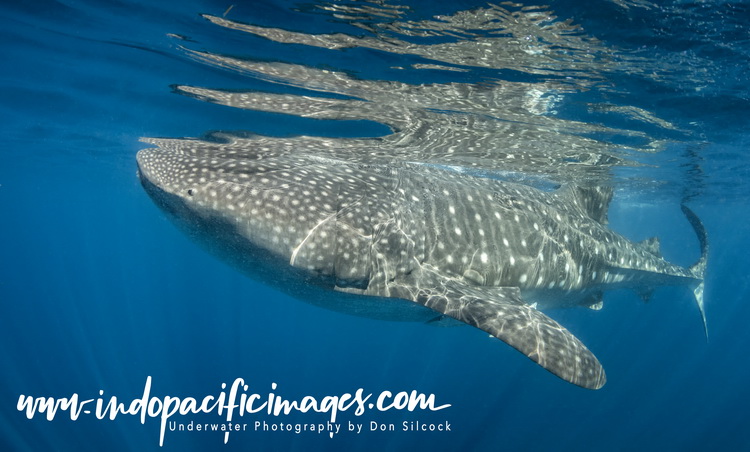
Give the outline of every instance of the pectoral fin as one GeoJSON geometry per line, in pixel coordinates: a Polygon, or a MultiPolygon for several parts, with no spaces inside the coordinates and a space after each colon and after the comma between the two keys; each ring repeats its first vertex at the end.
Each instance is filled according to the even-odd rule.
{"type": "Polygon", "coordinates": [[[470,286],[452,279],[438,280],[426,287],[422,283],[415,287],[391,285],[392,295],[410,299],[427,307],[487,332],[515,348],[552,373],[569,382],[588,389],[600,389],[606,382],[604,370],[595,356],[571,333],[548,316],[524,303],[517,287],[470,286]]]}

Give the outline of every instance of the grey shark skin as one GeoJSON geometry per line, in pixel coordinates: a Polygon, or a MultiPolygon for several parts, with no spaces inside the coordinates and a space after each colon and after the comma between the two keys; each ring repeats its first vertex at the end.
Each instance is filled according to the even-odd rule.
{"type": "Polygon", "coordinates": [[[634,243],[605,227],[611,190],[564,187],[552,192],[510,182],[477,177],[416,163],[357,164],[288,149],[265,149],[252,146],[252,139],[235,145],[186,140],[149,140],[158,147],[141,150],[137,156],[140,179],[150,197],[193,237],[246,273],[300,299],[343,312],[385,319],[429,321],[447,316],[483,330],[509,344],[557,376],[584,388],[599,389],[607,381],[599,361],[575,336],[536,308],[579,306],[600,307],[603,290],[626,287],[642,290],[659,285],[690,285],[703,314],[703,275],[706,264],[707,242],[704,228],[690,209],[683,208],[700,239],[703,256],[691,269],[668,264],[659,254],[656,240],[634,243]]]}

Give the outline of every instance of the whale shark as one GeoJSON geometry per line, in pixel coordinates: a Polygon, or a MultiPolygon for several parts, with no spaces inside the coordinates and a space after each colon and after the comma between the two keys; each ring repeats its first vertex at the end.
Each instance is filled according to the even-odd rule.
{"type": "Polygon", "coordinates": [[[507,343],[553,374],[573,384],[590,389],[600,389],[607,380],[601,363],[579,339],[542,311],[552,308],[575,307],[601,308],[604,291],[627,287],[644,294],[658,285],[689,286],[705,323],[703,292],[708,249],[706,231],[698,217],[686,206],[681,207],[700,241],[701,257],[689,268],[672,264],[661,256],[657,238],[635,243],[607,227],[607,211],[614,192],[611,187],[567,184],[554,188],[541,188],[500,178],[478,176],[453,168],[403,160],[341,158],[336,153],[313,153],[287,146],[267,147],[262,137],[232,137],[223,142],[192,139],[143,139],[154,146],[139,151],[136,157],[140,182],[152,200],[195,240],[253,278],[300,299],[336,311],[380,319],[469,324],[507,343]]]}

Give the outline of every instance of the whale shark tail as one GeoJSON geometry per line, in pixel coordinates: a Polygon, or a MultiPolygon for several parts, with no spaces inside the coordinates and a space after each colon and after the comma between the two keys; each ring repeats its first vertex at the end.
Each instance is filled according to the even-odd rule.
{"type": "Polygon", "coordinates": [[[707,234],[704,225],[695,213],[685,205],[683,204],[681,208],[694,230],[699,240],[701,251],[701,255],[699,259],[690,269],[695,278],[699,280],[698,284],[693,289],[693,293],[703,321],[704,331],[707,340],[708,338],[707,324],[704,305],[704,277],[707,264],[708,246],[707,234]]]}

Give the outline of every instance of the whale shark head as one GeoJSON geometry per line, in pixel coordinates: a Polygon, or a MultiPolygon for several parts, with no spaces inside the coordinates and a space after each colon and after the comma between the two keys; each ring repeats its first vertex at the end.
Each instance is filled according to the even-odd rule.
{"type": "Polygon", "coordinates": [[[268,149],[248,141],[214,144],[203,141],[192,144],[190,140],[147,140],[159,147],[140,150],[137,155],[140,181],[151,198],[194,238],[211,250],[232,258],[234,263],[244,268],[251,267],[259,258],[269,259],[324,277],[335,278],[334,283],[341,287],[361,286],[370,273],[367,248],[371,227],[370,221],[377,212],[386,212],[394,206],[382,201],[381,191],[386,183],[375,173],[368,174],[366,182],[361,180],[366,171],[347,164],[283,149],[268,149]],[[342,227],[342,219],[346,219],[347,227],[342,227]],[[345,247],[348,252],[338,252],[345,247]]]}
{"type": "Polygon", "coordinates": [[[252,241],[274,243],[280,243],[281,225],[288,226],[293,212],[278,207],[293,204],[302,204],[303,193],[290,185],[292,167],[283,163],[289,159],[280,159],[252,147],[243,148],[241,152],[230,144],[214,144],[202,141],[193,143],[189,140],[148,140],[159,147],[140,150],[136,156],[140,180],[147,192],[158,205],[184,226],[215,223],[232,224],[235,228],[245,225],[252,241]]]}
{"type": "Polygon", "coordinates": [[[193,143],[189,140],[147,140],[159,147],[143,149],[137,153],[138,175],[142,185],[155,204],[168,214],[175,224],[205,248],[245,270],[267,266],[274,255],[268,250],[282,245],[281,227],[290,220],[280,213],[278,209],[269,209],[273,202],[280,206],[288,202],[288,194],[272,181],[272,174],[280,168],[272,163],[259,163],[265,159],[247,148],[238,156],[228,144],[214,145],[207,142],[193,143]]]}

